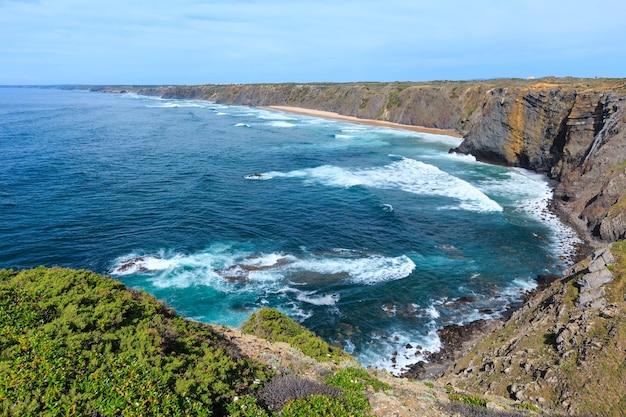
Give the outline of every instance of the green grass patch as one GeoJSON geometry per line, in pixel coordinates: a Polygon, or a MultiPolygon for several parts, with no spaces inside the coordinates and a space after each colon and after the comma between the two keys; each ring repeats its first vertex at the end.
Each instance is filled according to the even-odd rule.
{"type": "Polygon", "coordinates": [[[271,342],[285,342],[296,348],[306,355],[311,357],[321,362],[330,361],[340,362],[347,359],[353,359],[341,349],[332,346],[284,314],[275,309],[267,308],[262,308],[257,313],[253,313],[249,318],[241,327],[243,332],[248,334],[252,334],[265,339],[271,342]]]}

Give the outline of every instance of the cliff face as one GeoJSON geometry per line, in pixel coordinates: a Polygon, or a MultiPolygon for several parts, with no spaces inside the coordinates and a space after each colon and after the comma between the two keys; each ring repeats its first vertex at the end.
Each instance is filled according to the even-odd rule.
{"type": "Polygon", "coordinates": [[[463,125],[460,121],[463,110],[457,96],[453,93],[454,85],[443,84],[435,86],[409,83],[351,83],[349,84],[274,84],[185,86],[139,89],[138,92],[149,95],[157,95],[167,98],[181,98],[209,100],[217,103],[254,106],[290,106],[334,112],[347,116],[388,121],[398,123],[461,131],[463,125]]]}
{"type": "MultiPolygon", "coordinates": [[[[610,242],[626,237],[626,106],[626,80],[550,78],[539,80],[510,79],[464,82],[392,83],[300,84],[220,85],[154,87],[144,88],[126,87],[122,90],[171,98],[201,99],[228,104],[258,106],[281,105],[336,112],[342,115],[450,130],[465,134],[465,140],[455,151],[470,154],[485,162],[522,167],[546,173],[559,182],[555,192],[555,207],[589,238],[610,242]]],[[[103,89],[107,91],[122,91],[120,87],[103,89]]]]}
{"type": "Polygon", "coordinates": [[[556,206],[584,231],[603,241],[614,241],[626,237],[625,201],[626,175],[624,171],[626,158],[626,95],[622,89],[600,88],[589,88],[582,90],[569,86],[538,84],[530,87],[493,89],[486,95],[478,119],[471,127],[464,141],[456,151],[473,154],[483,161],[507,165],[518,166],[544,172],[559,182],[554,194],[556,206]]]}

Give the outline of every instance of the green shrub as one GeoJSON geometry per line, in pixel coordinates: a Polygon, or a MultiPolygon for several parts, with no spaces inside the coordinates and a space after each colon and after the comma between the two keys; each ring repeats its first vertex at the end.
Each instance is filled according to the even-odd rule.
{"type": "Polygon", "coordinates": [[[317,416],[322,417],[326,416],[331,417],[348,417],[352,416],[356,417],[367,416],[366,410],[354,409],[341,398],[321,394],[319,395],[314,395],[305,399],[299,399],[289,402],[282,410],[281,417],[304,417],[317,416]]]}
{"type": "Polygon", "coordinates": [[[0,271],[0,416],[47,415],[51,416],[72,415],[177,416],[181,415],[198,416],[222,415],[234,397],[251,389],[270,375],[263,366],[243,357],[230,344],[206,325],[185,320],[144,292],[128,290],[120,283],[87,271],[40,267],[22,272],[0,271]]]}
{"type": "Polygon", "coordinates": [[[249,318],[242,326],[242,332],[252,334],[265,339],[271,342],[285,342],[296,348],[306,355],[322,362],[331,360],[339,362],[345,359],[350,359],[352,358],[341,349],[333,347],[310,331],[294,321],[286,315],[274,309],[268,308],[262,308],[257,313],[253,313],[249,318]]]}
{"type": "Polygon", "coordinates": [[[380,381],[368,373],[366,369],[360,368],[350,367],[338,371],[337,373],[326,378],[325,382],[330,385],[348,391],[355,391],[360,392],[365,390],[369,386],[375,391],[387,390],[391,388],[389,385],[380,381]]]}
{"type": "Polygon", "coordinates": [[[250,395],[246,395],[241,397],[237,397],[227,406],[228,416],[231,417],[270,417],[270,415],[261,407],[257,404],[256,398],[250,395]]]}
{"type": "Polygon", "coordinates": [[[487,401],[481,397],[470,395],[465,395],[454,393],[449,394],[449,400],[457,402],[461,402],[470,406],[479,407],[486,407],[487,401]]]}

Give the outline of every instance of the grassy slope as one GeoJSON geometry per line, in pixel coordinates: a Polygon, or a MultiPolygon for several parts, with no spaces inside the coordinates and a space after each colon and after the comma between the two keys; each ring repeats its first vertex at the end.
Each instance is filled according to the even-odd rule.
{"type": "Polygon", "coordinates": [[[234,347],[207,326],[182,319],[144,292],[126,290],[122,284],[87,271],[39,268],[22,272],[0,271],[0,415],[11,416],[44,415],[173,415],[221,415],[233,397],[268,377],[264,366],[240,356],[234,347]]]}
{"type": "Polygon", "coordinates": [[[369,374],[342,350],[332,347],[277,310],[263,309],[248,320],[247,329],[270,339],[287,341],[308,356],[302,363],[330,362],[341,367],[331,367],[316,378],[318,382],[296,375],[291,379],[304,387],[296,390],[283,384],[279,392],[268,392],[263,386],[277,373],[260,360],[250,359],[227,331],[184,319],[142,291],[129,290],[121,283],[88,271],[41,267],[17,273],[9,270],[0,270],[0,416],[45,416],[78,415],[105,416],[204,416],[217,415],[248,416],[273,416],[272,407],[262,408],[255,395],[281,399],[282,416],[326,415],[341,416],[367,416],[371,408],[364,390],[378,391],[387,387],[369,374]],[[320,386],[331,390],[335,395],[323,395],[320,386]]]}
{"type": "Polygon", "coordinates": [[[274,416],[272,408],[259,403],[257,398],[281,398],[282,416],[332,415],[336,416],[399,415],[443,416],[449,400],[464,401],[473,397],[447,397],[452,393],[438,386],[394,378],[383,372],[367,371],[342,350],[332,347],[283,314],[271,309],[263,309],[252,315],[244,327],[245,331],[279,343],[274,343],[221,326],[210,326],[184,319],[146,293],[128,289],[121,283],[88,271],[41,267],[19,272],[0,270],[0,416],[207,416],[212,415],[251,416],[274,416]],[[293,377],[305,387],[304,391],[283,385],[278,392],[266,391],[280,375],[293,377]],[[340,393],[336,396],[314,393],[322,383],[340,393]]]}

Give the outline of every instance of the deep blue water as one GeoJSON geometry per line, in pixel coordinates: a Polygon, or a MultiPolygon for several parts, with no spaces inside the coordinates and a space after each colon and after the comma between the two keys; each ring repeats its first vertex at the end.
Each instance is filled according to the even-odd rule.
{"type": "Polygon", "coordinates": [[[396,367],[417,361],[416,346],[437,349],[436,328],[499,314],[526,289],[533,287],[536,274],[561,271],[565,264],[558,258],[568,251],[571,234],[543,209],[551,191],[541,176],[518,170],[477,163],[473,158],[447,154],[458,139],[295,115],[255,108],[219,105],[208,102],[158,99],[126,94],[119,95],[47,89],[0,88],[0,267],[19,269],[42,265],[92,269],[154,294],[184,315],[202,321],[238,326],[254,310],[265,305],[279,308],[331,342],[340,344],[365,364],[394,368],[390,358],[397,351],[396,367]]]}

